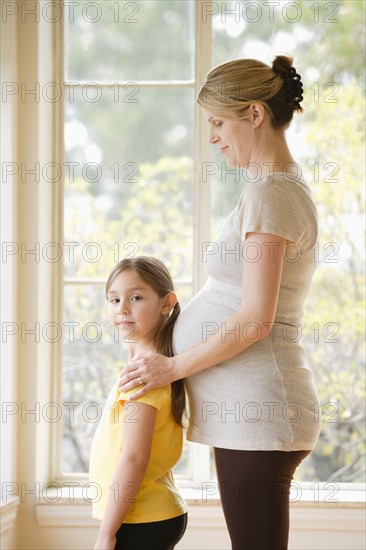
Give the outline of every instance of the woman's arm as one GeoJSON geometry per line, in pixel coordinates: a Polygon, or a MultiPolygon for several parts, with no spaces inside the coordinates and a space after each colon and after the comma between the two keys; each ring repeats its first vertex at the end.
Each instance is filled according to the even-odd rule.
{"type": "Polygon", "coordinates": [[[122,523],[132,503],[136,501],[137,494],[145,474],[149,460],[156,416],[156,408],[143,403],[134,403],[133,405],[136,409],[133,415],[131,415],[131,403],[125,402],[123,414],[123,448],[115,470],[104,516],[100,526],[98,538],[94,550],[114,550],[116,542],[116,534],[122,523]]]}
{"type": "Polygon", "coordinates": [[[174,381],[188,376],[227,360],[243,351],[259,340],[267,336],[275,318],[283,266],[284,251],[287,241],[281,237],[275,235],[263,233],[248,233],[245,242],[247,251],[251,250],[258,252],[258,261],[253,261],[252,257],[243,258],[242,303],[240,309],[223,322],[216,333],[206,337],[202,326],[202,342],[182,353],[170,358],[151,353],[142,356],[138,356],[122,371],[119,384],[125,392],[139,385],[138,376],[142,378],[145,383],[144,387],[131,396],[132,399],[138,398],[154,388],[166,385],[174,381]]]}

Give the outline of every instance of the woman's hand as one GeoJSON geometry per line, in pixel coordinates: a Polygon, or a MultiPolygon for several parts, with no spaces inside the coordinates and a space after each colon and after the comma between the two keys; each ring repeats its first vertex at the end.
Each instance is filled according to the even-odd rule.
{"type": "Polygon", "coordinates": [[[116,537],[110,537],[103,535],[99,534],[98,538],[94,547],[94,550],[114,550],[116,545],[116,537]]]}
{"type": "Polygon", "coordinates": [[[174,357],[167,357],[154,352],[148,352],[139,354],[129,362],[127,366],[121,371],[118,384],[122,392],[126,392],[138,386],[144,385],[138,391],[129,397],[131,400],[140,398],[151,390],[163,387],[180,378],[175,373],[174,357]]]}

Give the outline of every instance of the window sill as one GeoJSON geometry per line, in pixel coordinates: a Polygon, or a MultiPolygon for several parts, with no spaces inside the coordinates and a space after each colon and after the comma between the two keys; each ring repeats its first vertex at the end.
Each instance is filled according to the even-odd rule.
{"type": "MultiPolygon", "coordinates": [[[[291,500],[291,520],[293,529],[317,529],[362,530],[364,526],[364,511],[365,505],[363,491],[340,491],[330,500],[330,491],[319,491],[318,495],[314,495],[314,491],[302,489],[301,499],[295,501],[291,500]]],[[[85,497],[81,488],[75,488],[71,493],[68,487],[61,490],[48,491],[47,496],[35,505],[35,512],[38,525],[44,527],[54,526],[75,527],[99,527],[99,521],[92,518],[91,511],[91,503],[86,493],[85,497]]],[[[186,500],[189,507],[190,522],[203,527],[213,527],[223,517],[219,499],[217,495],[211,495],[202,500],[202,492],[197,489],[182,489],[182,493],[186,500]]]]}
{"type": "MultiPolygon", "coordinates": [[[[333,489],[337,484],[327,484],[332,487],[327,490],[318,488],[317,484],[312,484],[313,488],[309,488],[306,484],[291,490],[290,501],[290,506],[298,508],[322,507],[333,508],[365,508],[365,490],[347,490],[333,489]]],[[[181,488],[181,491],[189,506],[216,506],[220,505],[220,500],[217,492],[203,496],[201,489],[181,488]]]]}
{"type": "Polygon", "coordinates": [[[18,507],[20,503],[20,497],[12,497],[5,503],[1,503],[0,508],[0,535],[2,536],[8,531],[14,527],[16,520],[18,511],[18,507]]]}

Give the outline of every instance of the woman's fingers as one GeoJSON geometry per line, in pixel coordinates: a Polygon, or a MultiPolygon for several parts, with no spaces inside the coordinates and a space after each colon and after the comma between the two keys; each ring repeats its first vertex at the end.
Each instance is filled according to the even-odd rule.
{"type": "Polygon", "coordinates": [[[137,398],[146,394],[150,390],[162,387],[170,383],[173,379],[169,368],[168,367],[169,358],[153,352],[149,352],[133,359],[121,372],[118,384],[121,391],[126,392],[131,391],[142,383],[144,384],[131,398],[137,398]]]}
{"type": "Polygon", "coordinates": [[[141,384],[139,380],[140,375],[138,370],[139,364],[134,362],[131,366],[130,362],[125,368],[121,370],[118,385],[122,392],[126,392],[141,384]]]}
{"type": "Polygon", "coordinates": [[[129,396],[128,400],[134,400],[138,399],[143,396],[147,393],[149,392],[149,387],[146,385],[144,385],[135,393],[129,396]]]}
{"type": "Polygon", "coordinates": [[[133,400],[141,397],[147,393],[151,389],[147,379],[148,375],[146,374],[144,377],[144,367],[147,363],[145,359],[141,358],[139,360],[135,360],[127,365],[125,369],[122,370],[118,384],[121,391],[126,393],[126,392],[130,391],[139,386],[141,386],[138,391],[130,396],[129,395],[129,399],[133,400]],[[142,382],[143,384],[141,387],[142,382]]]}

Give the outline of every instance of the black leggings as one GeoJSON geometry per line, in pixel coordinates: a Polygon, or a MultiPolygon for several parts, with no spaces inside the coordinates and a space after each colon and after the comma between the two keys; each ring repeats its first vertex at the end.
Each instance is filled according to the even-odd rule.
{"type": "Polygon", "coordinates": [[[297,466],[311,451],[246,451],[215,448],[214,452],[221,499],[226,522],[230,536],[233,550],[286,550],[288,545],[289,523],[289,498],[291,481],[297,466]]]}
{"type": "Polygon", "coordinates": [[[161,521],[135,524],[123,523],[116,534],[117,540],[115,550],[173,550],[176,544],[180,541],[184,534],[187,526],[187,513],[171,519],[161,521]]]}

